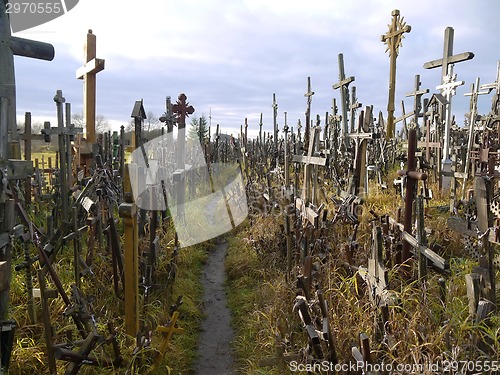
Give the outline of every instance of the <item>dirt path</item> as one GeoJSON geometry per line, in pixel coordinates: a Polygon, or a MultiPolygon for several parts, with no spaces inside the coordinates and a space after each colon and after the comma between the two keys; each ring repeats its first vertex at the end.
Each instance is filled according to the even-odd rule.
{"type": "Polygon", "coordinates": [[[232,327],[230,325],[230,311],[228,307],[223,285],[225,278],[224,262],[227,249],[227,242],[221,242],[216,245],[216,249],[210,253],[207,262],[204,267],[202,278],[202,283],[204,287],[204,312],[207,318],[202,322],[199,346],[199,358],[195,370],[195,375],[231,375],[235,373],[234,368],[234,362],[231,344],[234,335],[232,327]]]}

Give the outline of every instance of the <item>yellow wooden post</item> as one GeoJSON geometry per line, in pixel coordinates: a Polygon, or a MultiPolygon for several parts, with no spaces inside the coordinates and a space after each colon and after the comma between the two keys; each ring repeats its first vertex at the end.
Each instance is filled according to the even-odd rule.
{"type": "Polygon", "coordinates": [[[169,343],[173,334],[175,333],[179,334],[184,332],[184,329],[179,327],[175,327],[177,320],[179,316],[179,311],[174,311],[171,318],[169,323],[165,326],[158,326],[156,330],[164,335],[162,343],[160,349],[159,354],[156,360],[155,365],[156,367],[164,357],[168,348],[169,343]]]}
{"type": "Polygon", "coordinates": [[[411,27],[404,22],[404,18],[400,16],[400,11],[396,9],[392,11],[392,21],[388,32],[381,36],[381,40],[387,45],[386,53],[388,50],[390,57],[390,71],[389,88],[388,107],[387,105],[388,115],[386,133],[386,139],[391,140],[394,136],[394,132],[395,128],[394,123],[394,113],[395,109],[394,104],[395,98],[396,76],[396,60],[402,40],[404,37],[403,33],[408,33],[411,31],[411,27]]]}
{"type": "Polygon", "coordinates": [[[135,336],[139,329],[139,269],[138,244],[137,206],[134,202],[129,180],[129,164],[126,164],[124,177],[125,185],[125,202],[119,206],[119,216],[123,219],[125,227],[124,232],[125,236],[124,241],[124,266],[125,278],[124,282],[125,300],[125,331],[128,335],[135,336]]]}

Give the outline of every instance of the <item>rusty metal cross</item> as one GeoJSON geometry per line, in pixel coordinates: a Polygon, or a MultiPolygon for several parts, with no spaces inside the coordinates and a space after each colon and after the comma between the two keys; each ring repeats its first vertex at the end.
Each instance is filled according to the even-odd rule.
{"type": "Polygon", "coordinates": [[[172,113],[177,114],[177,122],[180,129],[185,128],[185,120],[190,114],[194,113],[194,107],[190,105],[187,101],[186,103],[187,97],[183,92],[178,97],[178,101],[172,105],[172,113]]]}
{"type": "Polygon", "coordinates": [[[394,118],[395,104],[394,106],[395,98],[396,76],[396,59],[398,55],[399,48],[402,44],[403,34],[411,32],[411,27],[404,22],[404,17],[400,17],[400,12],[396,9],[392,11],[392,22],[389,26],[389,29],[387,33],[381,36],[381,41],[387,45],[386,52],[389,51],[390,61],[390,71],[389,88],[388,107],[387,105],[388,116],[386,134],[386,139],[390,139],[394,137],[394,118]]]}

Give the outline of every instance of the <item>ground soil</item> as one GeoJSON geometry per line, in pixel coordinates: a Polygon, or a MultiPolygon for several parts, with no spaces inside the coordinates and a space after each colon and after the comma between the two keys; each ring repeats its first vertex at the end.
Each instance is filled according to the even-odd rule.
{"type": "Polygon", "coordinates": [[[231,317],[224,289],[225,274],[224,263],[227,250],[227,242],[220,241],[209,255],[207,262],[204,267],[202,277],[202,283],[204,288],[203,311],[206,317],[202,323],[198,352],[199,356],[195,369],[195,375],[230,375],[235,374],[233,353],[231,345],[234,335],[230,322],[231,317]]]}

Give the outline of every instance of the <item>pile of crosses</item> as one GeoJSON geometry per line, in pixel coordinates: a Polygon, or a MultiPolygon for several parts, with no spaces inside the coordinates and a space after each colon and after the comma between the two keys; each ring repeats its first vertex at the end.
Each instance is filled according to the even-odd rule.
{"type": "MultiPolygon", "coordinates": [[[[444,208],[452,215],[448,221],[449,226],[462,234],[472,257],[478,260],[478,265],[466,279],[471,319],[478,324],[487,324],[498,303],[495,274],[500,262],[494,246],[500,242],[500,190],[498,186],[498,150],[500,146],[500,61],[495,83],[480,85],[478,78],[466,95],[470,96],[470,111],[465,128],[458,127],[451,111],[452,98],[457,87],[464,84],[453,71],[454,64],[473,59],[472,52],[453,54],[453,27],[446,28],[443,57],[424,64],[425,69],[442,68],[442,80],[430,98],[423,98],[430,90],[421,88],[420,76],[416,74],[414,91],[406,95],[413,98],[413,111],[406,113],[402,101],[402,117],[394,118],[395,63],[403,34],[411,30],[395,9],[389,30],[382,38],[391,57],[391,71],[387,123],[381,111],[376,119],[371,105],[361,110],[355,87],[347,88],[355,79],[345,75],[343,54],[339,54],[339,81],[332,88],[340,91],[341,114],[338,114],[337,101],[333,98],[332,115],[327,112],[323,124],[318,114],[315,121],[311,119],[312,88],[308,77],[306,96],[305,131],[299,119],[296,130],[289,127],[286,111],[281,135],[278,129],[276,97],[273,93],[273,132],[262,134],[262,119],[259,124],[259,136],[253,140],[247,139],[248,121],[240,129],[241,167],[247,183],[247,196],[252,214],[282,212],[285,242],[286,270],[289,281],[297,280],[298,295],[294,303],[309,344],[298,354],[285,339],[278,342],[278,358],[263,362],[284,366],[285,362],[302,356],[309,364],[328,359],[333,365],[339,360],[330,324],[331,318],[321,283],[329,271],[327,259],[336,252],[326,240],[342,225],[352,226],[351,235],[339,241],[347,259],[346,268],[351,275],[357,275],[366,286],[373,306],[377,311],[371,341],[391,352],[393,346],[388,309],[401,303],[389,289],[388,270],[395,265],[409,281],[416,278],[423,286],[426,282],[429,268],[440,274],[439,285],[441,302],[445,304],[446,277],[450,274],[449,259],[444,258],[440,244],[428,245],[426,237],[431,230],[424,226],[424,207],[433,197],[427,183],[434,181],[443,193],[449,192],[450,204],[444,208]],[[357,239],[363,204],[369,193],[369,178],[383,189],[389,188],[385,178],[397,161],[406,164],[406,170],[400,170],[393,185],[402,199],[402,207],[396,219],[373,212],[371,251],[364,255],[358,247],[357,239]],[[491,112],[483,117],[477,113],[478,96],[493,92],[491,112]],[[360,264],[355,255],[369,256],[367,267],[360,264]],[[408,275],[413,262],[418,264],[418,275],[408,275]],[[402,131],[395,135],[396,123],[402,123],[402,131]],[[474,191],[466,189],[472,180],[475,186],[474,191]],[[326,208],[333,204],[334,208],[329,216],[326,208]]],[[[370,350],[370,338],[360,331],[359,343],[352,348],[353,357],[358,363],[367,364],[376,361],[370,350]]],[[[476,339],[484,352],[494,356],[482,337],[476,339]]]]}
{"type": "MultiPolygon", "coordinates": [[[[13,271],[25,273],[26,307],[30,324],[42,324],[45,341],[46,373],[58,374],[63,366],[65,374],[77,374],[83,366],[122,368],[130,367],[119,344],[119,336],[125,334],[135,342],[133,367],[137,371],[141,371],[140,359],[144,348],[150,346],[153,333],[161,336],[161,347],[155,358],[155,367],[162,361],[173,334],[183,332],[178,326],[179,308],[183,297],[174,298],[171,287],[175,279],[178,248],[177,235],[170,230],[170,218],[167,210],[146,210],[139,208],[134,200],[129,172],[135,165],[126,163],[126,143],[123,126],[120,132],[95,135],[95,75],[104,68],[104,60],[96,58],[95,49],[96,39],[90,29],[87,35],[85,64],[76,74],[84,79],[85,89],[84,111],[87,138],[82,140],[83,130],[71,124],[71,105],[67,103],[61,90],[57,90],[54,98],[57,114],[57,126],[53,127],[46,121],[40,135],[31,133],[31,113],[26,113],[24,134],[19,134],[16,127],[13,56],[18,55],[51,61],[54,55],[54,48],[48,44],[10,36],[9,21],[2,2],[0,6],[0,21],[3,40],[10,41],[1,45],[0,58],[3,69],[0,78],[0,173],[1,177],[0,202],[0,374],[8,370],[16,334],[16,321],[10,318],[10,305],[13,271]],[[168,300],[173,302],[168,316],[148,319],[151,290],[168,288],[168,300]],[[57,157],[32,161],[32,140],[51,141],[52,136],[58,137],[57,157]],[[111,284],[115,295],[107,296],[124,311],[123,316],[111,317],[103,310],[96,311],[96,298],[111,292],[111,284]],[[160,254],[168,260],[167,267],[159,272],[156,267],[160,254]],[[62,275],[74,281],[69,285],[63,285],[62,275]],[[25,160],[21,160],[21,139],[24,143],[25,160]],[[168,245],[159,248],[162,237],[167,238],[168,245]],[[39,222],[45,214],[47,209],[46,221],[39,222]],[[123,323],[123,331],[117,328],[123,323]]],[[[131,117],[135,123],[135,135],[132,146],[139,149],[145,142],[142,133],[145,111],[141,100],[134,103],[131,117]]],[[[175,124],[184,125],[176,115],[187,109],[181,103],[167,105],[169,133],[175,124]]],[[[213,157],[229,158],[230,148],[223,144],[221,148],[212,148],[213,157]]]]}
{"type": "MultiPolygon", "coordinates": [[[[136,338],[136,353],[151,344],[151,333],[155,330],[165,336],[158,360],[165,354],[170,336],[181,331],[177,326],[179,299],[173,306],[165,326],[154,326],[140,318],[147,308],[150,291],[159,282],[155,268],[160,250],[158,232],[170,219],[166,197],[178,202],[174,220],[186,221],[183,202],[195,196],[201,172],[189,163],[200,158],[210,168],[221,168],[221,164],[237,163],[244,178],[251,219],[259,212],[283,214],[287,280],[296,282],[298,293],[293,303],[309,343],[298,355],[282,341],[279,363],[301,354],[311,363],[325,359],[334,364],[340,361],[330,322],[332,318],[322,284],[329,271],[328,260],[334,252],[327,238],[341,226],[352,228],[348,238],[338,238],[347,259],[345,269],[353,275],[358,275],[369,291],[370,301],[377,312],[371,340],[363,331],[351,351],[356,361],[366,364],[376,361],[369,346],[374,342],[392,351],[389,309],[400,303],[389,289],[388,268],[397,264],[404,274],[412,261],[418,262],[418,280],[424,285],[429,267],[443,275],[439,282],[443,304],[450,261],[440,256],[438,247],[428,247],[424,222],[424,204],[433,197],[426,184],[433,179],[443,191],[450,191],[449,226],[463,235],[471,254],[479,263],[466,280],[471,315],[476,322],[487,322],[497,303],[495,272],[498,262],[494,246],[499,243],[500,194],[497,186],[500,139],[500,63],[495,83],[480,86],[479,77],[468,94],[472,100],[466,128],[458,128],[450,107],[457,87],[464,84],[453,71],[454,64],[474,58],[473,52],[453,54],[453,28],[446,28],[443,57],[424,64],[424,69],[442,68],[442,80],[430,98],[423,98],[430,91],[421,89],[420,77],[416,75],[414,91],[406,95],[413,98],[413,110],[407,113],[402,102],[402,116],[395,118],[396,60],[403,35],[411,30],[396,9],[388,32],[382,37],[390,56],[390,80],[386,121],[381,111],[376,118],[373,107],[360,105],[352,76],[346,77],[343,54],[339,54],[339,81],[331,86],[340,93],[340,113],[334,98],[330,115],[311,117],[312,95],[311,79],[307,79],[305,122],[289,128],[286,111],[281,135],[278,126],[278,102],[273,93],[273,132],[263,132],[262,115],[257,139],[249,139],[246,119],[238,137],[222,137],[218,124],[212,140],[202,145],[202,156],[186,150],[184,135],[186,117],[195,111],[182,93],[175,104],[167,97],[163,121],[168,130],[157,143],[147,142],[142,130],[146,112],[141,100],[133,104],[134,134],[131,147],[137,158],[126,164],[124,132],[95,137],[95,75],[104,68],[104,60],[96,58],[95,37],[89,30],[84,66],[76,73],[85,83],[86,142],[81,139],[82,130],[71,125],[71,109],[60,90],[56,91],[57,127],[46,123],[41,135],[31,135],[30,114],[26,114],[25,134],[18,134],[15,124],[15,104],[13,54],[48,60],[53,58],[53,46],[10,36],[4,27],[2,38],[11,42],[0,45],[0,64],[7,66],[0,77],[0,156],[1,163],[0,290],[1,356],[3,369],[8,366],[16,324],[7,318],[14,242],[22,244],[24,261],[16,267],[26,273],[27,307],[32,323],[37,319],[34,298],[40,298],[50,374],[57,372],[57,359],[69,363],[65,373],[76,374],[82,365],[117,366],[123,361],[113,321],[98,324],[90,296],[85,296],[83,284],[96,283],[95,253],[109,255],[115,297],[124,301],[125,333],[136,338]],[[366,267],[355,258],[361,253],[357,241],[364,201],[369,194],[370,178],[383,189],[389,188],[385,177],[397,161],[407,164],[393,183],[404,201],[403,214],[395,219],[373,213],[369,257],[366,267]],[[52,134],[58,137],[58,160],[31,160],[31,140],[40,137],[49,140],[52,134]],[[62,249],[71,245],[73,251],[71,296],[60,280],[57,269],[62,249]],[[61,334],[54,335],[52,300],[61,298],[65,317],[73,323],[60,344],[61,334]],[[44,225],[37,224],[28,214],[32,202],[50,204],[52,211],[44,225]],[[484,117],[477,114],[478,97],[494,91],[491,112],[484,117]],[[161,183],[151,189],[150,168],[157,166],[161,183]],[[121,247],[117,211],[122,222],[124,239],[121,247]],[[25,160],[21,160],[19,140],[25,141],[25,160]],[[177,124],[181,136],[173,143],[173,127],[177,124]],[[473,193],[465,188],[473,177],[475,188],[473,193]],[[33,273],[36,267],[38,288],[34,288],[33,273]],[[400,122],[402,131],[396,135],[395,126],[400,122]],[[83,241],[88,243],[83,256],[83,241]]],[[[171,283],[175,277],[175,261],[180,241],[175,233],[168,277],[161,283],[171,283]]],[[[478,343],[487,350],[488,343],[478,336],[478,343]]],[[[8,24],[4,11],[0,10],[2,24],[8,24]]]]}

